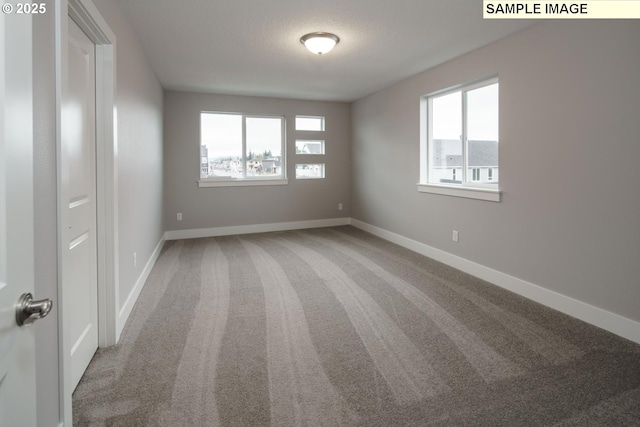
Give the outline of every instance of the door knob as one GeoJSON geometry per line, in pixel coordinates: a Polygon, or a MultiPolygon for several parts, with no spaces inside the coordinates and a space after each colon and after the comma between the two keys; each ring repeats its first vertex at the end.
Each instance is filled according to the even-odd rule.
{"type": "Polygon", "coordinates": [[[16,321],[19,326],[29,326],[38,320],[47,316],[52,308],[52,300],[48,299],[38,300],[34,301],[31,293],[24,293],[19,299],[16,308],[16,321]]]}

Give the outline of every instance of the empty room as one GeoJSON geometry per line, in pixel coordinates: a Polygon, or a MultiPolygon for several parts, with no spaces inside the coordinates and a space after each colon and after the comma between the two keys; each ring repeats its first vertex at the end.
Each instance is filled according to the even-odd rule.
{"type": "Polygon", "coordinates": [[[640,425],[640,83],[640,2],[437,0],[262,0],[46,0],[36,3],[5,2],[1,18],[0,251],[0,426],[527,426],[640,425]]]}

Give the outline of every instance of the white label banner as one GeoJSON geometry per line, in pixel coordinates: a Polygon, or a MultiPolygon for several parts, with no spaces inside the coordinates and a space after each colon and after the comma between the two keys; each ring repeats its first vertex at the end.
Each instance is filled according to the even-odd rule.
{"type": "Polygon", "coordinates": [[[483,0],[483,19],[490,19],[640,19],[640,0],[597,0],[575,1],[536,1],[532,0],[518,1],[501,1],[483,0]]]}

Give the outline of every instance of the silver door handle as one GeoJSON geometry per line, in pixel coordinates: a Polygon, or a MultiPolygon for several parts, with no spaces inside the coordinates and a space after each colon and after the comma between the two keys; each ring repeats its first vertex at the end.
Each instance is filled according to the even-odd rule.
{"type": "Polygon", "coordinates": [[[16,321],[19,326],[28,326],[32,324],[36,321],[47,316],[51,310],[52,306],[52,299],[46,299],[34,301],[31,293],[24,293],[19,299],[16,308],[16,321]]]}

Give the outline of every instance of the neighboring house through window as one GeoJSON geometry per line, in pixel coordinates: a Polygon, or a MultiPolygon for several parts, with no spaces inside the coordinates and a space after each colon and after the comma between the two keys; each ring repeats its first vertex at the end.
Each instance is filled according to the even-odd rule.
{"type": "Polygon", "coordinates": [[[325,140],[296,140],[296,154],[325,155],[325,140]]]}

